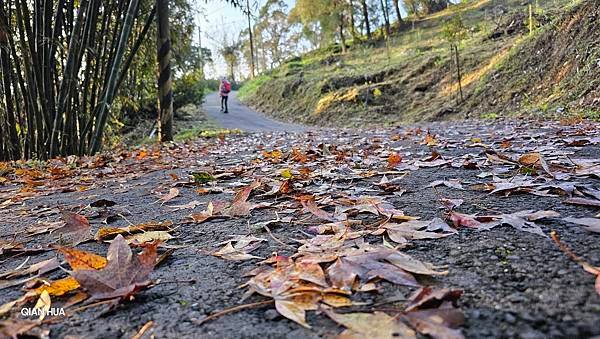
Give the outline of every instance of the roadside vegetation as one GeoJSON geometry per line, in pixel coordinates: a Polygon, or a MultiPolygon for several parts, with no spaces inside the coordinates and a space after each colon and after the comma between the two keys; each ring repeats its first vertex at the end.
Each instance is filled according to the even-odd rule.
{"type": "Polygon", "coordinates": [[[597,118],[600,108],[598,70],[600,29],[597,20],[599,8],[597,1],[537,1],[531,6],[516,0],[473,0],[465,1],[429,15],[412,15],[394,24],[389,36],[384,25],[371,33],[372,38],[359,34],[342,45],[339,39],[314,51],[292,58],[246,83],[240,91],[240,98],[249,104],[280,119],[313,124],[360,126],[364,124],[393,124],[416,121],[517,116],[529,116],[551,118],[580,117],[597,118]]]}

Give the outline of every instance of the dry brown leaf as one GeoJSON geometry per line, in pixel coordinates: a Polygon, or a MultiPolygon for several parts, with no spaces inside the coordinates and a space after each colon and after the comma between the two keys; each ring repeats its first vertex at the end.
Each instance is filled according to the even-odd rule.
{"type": "Polygon", "coordinates": [[[111,299],[120,298],[125,299],[140,289],[149,285],[149,276],[155,266],[157,255],[156,251],[157,243],[153,245],[144,247],[142,254],[136,256],[121,235],[118,235],[113,241],[110,246],[107,253],[107,264],[103,269],[97,270],[75,270],[72,275],[90,295],[91,299],[111,299]]]}
{"type": "Polygon", "coordinates": [[[334,312],[330,310],[323,311],[335,322],[347,328],[345,331],[340,334],[339,338],[363,339],[364,338],[391,339],[395,338],[408,339],[416,338],[416,333],[411,329],[395,317],[390,316],[383,312],[376,311],[372,313],[347,313],[343,314],[334,312]]]}
{"type": "Polygon", "coordinates": [[[91,228],[90,224],[86,217],[70,211],[61,211],[62,217],[65,223],[63,227],[57,229],[52,233],[57,240],[61,243],[70,245],[71,246],[75,246],[82,242],[89,240],[91,236],[90,232],[91,228]]]}
{"type": "Polygon", "coordinates": [[[171,188],[169,191],[169,193],[159,198],[155,203],[161,202],[161,205],[163,205],[173,199],[177,197],[180,193],[179,189],[175,188],[171,188]]]}
{"type": "Polygon", "coordinates": [[[587,230],[591,232],[600,233],[600,219],[596,218],[572,218],[568,217],[570,218],[565,218],[562,220],[572,223],[577,224],[582,226],[587,230]]]}

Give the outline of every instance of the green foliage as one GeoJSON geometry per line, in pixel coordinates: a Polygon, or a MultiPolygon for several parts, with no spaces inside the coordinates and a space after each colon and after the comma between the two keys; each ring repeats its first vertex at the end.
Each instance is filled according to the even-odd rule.
{"type": "Polygon", "coordinates": [[[488,120],[494,120],[498,118],[499,116],[498,114],[494,112],[489,112],[491,113],[485,113],[480,116],[481,119],[488,120]]]}
{"type": "MultiPolygon", "coordinates": [[[[445,9],[448,6],[449,2],[448,0],[404,0],[405,9],[408,14],[416,15],[417,16],[429,14],[445,9]]],[[[461,2],[466,2],[470,0],[461,0],[461,2]]]]}
{"type": "Polygon", "coordinates": [[[455,15],[443,25],[442,35],[444,39],[452,44],[459,44],[463,40],[467,38],[467,34],[468,30],[463,21],[462,17],[459,15],[455,15]]]}
{"type": "Polygon", "coordinates": [[[248,81],[239,89],[238,93],[238,97],[240,100],[244,100],[252,96],[257,92],[259,88],[272,79],[272,77],[268,75],[262,75],[248,81]]]}
{"type": "Polygon", "coordinates": [[[180,142],[194,140],[198,138],[213,138],[218,137],[223,135],[236,134],[241,134],[241,131],[236,129],[232,130],[226,129],[217,129],[209,127],[210,128],[198,126],[190,129],[183,130],[174,136],[174,140],[180,142]]]}
{"type": "Polygon", "coordinates": [[[173,105],[175,110],[188,104],[201,105],[204,97],[206,85],[204,79],[203,81],[204,76],[201,70],[197,68],[197,70],[187,73],[175,80],[173,93],[174,97],[173,105]]]}

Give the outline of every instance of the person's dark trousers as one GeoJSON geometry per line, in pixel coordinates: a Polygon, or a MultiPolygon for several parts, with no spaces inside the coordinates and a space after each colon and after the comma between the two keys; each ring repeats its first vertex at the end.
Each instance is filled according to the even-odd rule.
{"type": "Polygon", "coordinates": [[[221,109],[225,111],[222,112],[227,113],[228,113],[228,96],[222,96],[221,99],[221,109]]]}

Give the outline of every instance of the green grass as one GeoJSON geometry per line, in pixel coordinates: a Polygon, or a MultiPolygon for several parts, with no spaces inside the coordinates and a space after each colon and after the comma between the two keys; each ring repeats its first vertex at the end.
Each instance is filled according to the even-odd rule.
{"type": "Polygon", "coordinates": [[[200,138],[211,138],[218,137],[222,135],[239,134],[243,133],[241,131],[236,129],[232,130],[219,128],[212,128],[208,129],[201,127],[196,126],[192,128],[186,129],[181,131],[174,136],[174,140],[178,142],[182,142],[191,141],[200,138]]]}
{"type": "MultiPolygon", "coordinates": [[[[292,59],[267,73],[246,82],[239,92],[239,98],[283,120],[330,125],[395,124],[399,122],[413,122],[425,119],[438,119],[436,113],[455,103],[455,62],[450,58],[449,45],[442,37],[441,31],[446,21],[456,15],[460,15],[468,29],[467,37],[459,46],[463,79],[470,79],[463,88],[467,98],[474,93],[477,97],[487,90],[486,86],[492,73],[506,70],[512,73],[507,60],[514,59],[521,47],[534,41],[547,27],[536,29],[532,36],[509,35],[496,39],[488,39],[496,24],[490,14],[495,6],[501,5],[509,9],[509,13],[503,15],[502,19],[506,21],[514,14],[527,11],[521,0],[471,0],[415,21],[414,30],[411,26],[412,18],[405,18],[405,28],[395,33],[386,42],[380,29],[375,30],[373,43],[361,43],[352,40],[346,53],[342,55],[339,46],[333,45],[318,49],[292,59]],[[366,95],[372,88],[377,88],[385,94],[378,98],[371,97],[368,107],[364,104],[366,95]],[[352,91],[358,91],[358,95],[347,99],[352,91]],[[424,91],[413,91],[418,86],[424,86],[424,91]]],[[[570,0],[539,0],[538,12],[558,9],[570,0]]],[[[507,112],[498,111],[492,116],[482,116],[482,118],[495,118],[507,112]]],[[[516,81],[524,77],[515,76],[516,81]]]]}
{"type": "Polygon", "coordinates": [[[250,97],[255,94],[260,87],[267,82],[272,79],[270,75],[261,75],[251,80],[246,82],[238,91],[238,98],[242,101],[250,97]]]}

